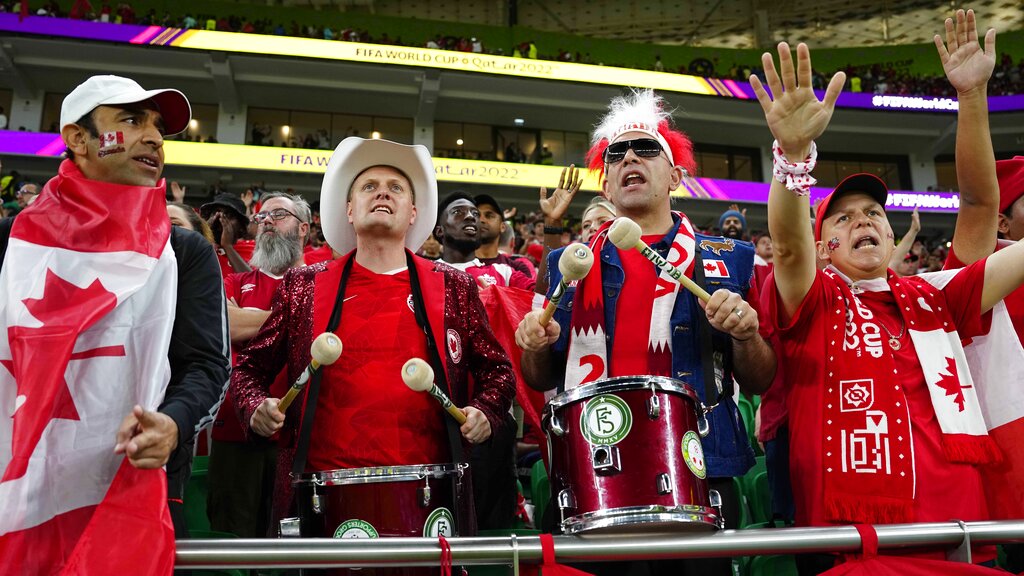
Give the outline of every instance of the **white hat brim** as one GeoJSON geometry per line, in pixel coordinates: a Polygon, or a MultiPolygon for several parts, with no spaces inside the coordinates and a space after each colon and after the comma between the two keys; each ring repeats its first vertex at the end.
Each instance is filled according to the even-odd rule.
{"type": "Polygon", "coordinates": [[[413,188],[417,213],[415,221],[406,235],[405,246],[415,253],[429,237],[436,223],[437,213],[437,187],[435,170],[428,149],[421,145],[405,145],[385,140],[350,137],[342,141],[335,150],[326,169],[321,190],[320,209],[321,225],[327,243],[340,254],[346,254],[356,248],[355,228],[348,220],[347,211],[348,193],[356,177],[366,169],[376,166],[391,166],[405,174],[413,188]]]}

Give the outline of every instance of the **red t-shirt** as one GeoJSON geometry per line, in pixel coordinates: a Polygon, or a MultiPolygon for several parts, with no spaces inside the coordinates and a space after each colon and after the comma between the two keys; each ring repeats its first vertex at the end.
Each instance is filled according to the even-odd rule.
{"type": "MultiPolygon", "coordinates": [[[[1024,286],[1017,288],[1004,298],[1004,303],[1018,337],[1019,341],[1024,342],[1024,286]]],[[[944,266],[947,269],[952,269],[964,267],[964,263],[958,259],[951,248],[944,266]]],[[[985,315],[985,333],[987,333],[990,323],[990,315],[985,315]]],[[[999,250],[1011,245],[1004,242],[999,242],[995,250],[999,250]]]]}
{"type": "MultiPolygon", "coordinates": [[[[671,356],[666,354],[656,356],[661,361],[652,366],[652,359],[656,357],[650,351],[649,338],[655,291],[659,271],[640,251],[632,249],[624,250],[617,251],[623,268],[624,282],[616,303],[616,333],[613,339],[609,370],[609,376],[651,375],[672,376],[671,356]]],[[[642,240],[649,245],[659,242],[664,238],[663,234],[642,236],[642,240]]]]}
{"type": "MultiPolygon", "coordinates": [[[[241,308],[270,311],[273,295],[284,277],[275,277],[263,272],[254,270],[249,272],[232,274],[224,278],[225,295],[241,308]]],[[[237,415],[232,394],[229,389],[214,421],[211,434],[214,440],[229,442],[246,442],[244,428],[237,415]]],[[[271,387],[271,397],[280,398],[291,384],[287,382],[286,370],[282,370],[271,387]]],[[[235,353],[245,347],[246,343],[241,343],[232,346],[232,362],[233,366],[235,353]]]]}
{"type": "Polygon", "coordinates": [[[477,280],[478,284],[483,287],[494,285],[503,287],[508,286],[532,291],[535,284],[534,280],[520,271],[513,268],[507,264],[497,263],[484,264],[479,258],[465,263],[444,263],[457,269],[465,272],[477,280]]]}
{"type": "MultiPolygon", "coordinates": [[[[319,393],[306,469],[310,472],[374,466],[443,463],[449,461],[442,407],[429,394],[411,391],[401,379],[401,367],[411,357],[427,359],[426,338],[413,317],[409,270],[388,274],[375,274],[354,261],[347,285],[338,334],[345,349],[337,362],[325,368],[319,393]]],[[[424,295],[430,299],[444,295],[424,295]]]]}
{"type": "MultiPolygon", "coordinates": [[[[826,520],[823,498],[824,486],[822,448],[826,339],[836,335],[826,313],[838,290],[828,284],[834,281],[819,271],[808,293],[792,319],[787,322],[774,281],[766,285],[765,304],[778,333],[779,346],[776,352],[789,384],[788,403],[790,435],[790,468],[796,511],[796,524],[802,526],[823,526],[835,524],[826,520]]],[[[967,521],[987,520],[989,516],[978,470],[970,465],[951,463],[945,458],[941,443],[941,433],[912,340],[907,334],[901,341],[903,345],[894,355],[899,382],[906,394],[909,406],[916,473],[913,522],[946,522],[953,518],[967,521]]],[[[961,338],[976,336],[981,329],[980,304],[984,278],[984,261],[979,265],[965,268],[941,290],[961,338]]],[[[901,326],[901,321],[891,292],[864,292],[858,296],[882,324],[891,327],[901,326]]]]}
{"type": "Polygon", "coordinates": [[[311,265],[319,262],[333,260],[334,258],[333,252],[330,246],[325,244],[320,247],[315,249],[308,245],[306,247],[304,251],[304,261],[306,265],[311,265]]]}
{"type": "MultiPolygon", "coordinates": [[[[238,240],[233,247],[243,261],[248,263],[251,258],[255,248],[255,241],[251,240],[238,240]]],[[[219,248],[217,250],[218,260],[221,266],[222,276],[226,279],[230,274],[241,273],[234,270],[223,250],[219,248]]]]}

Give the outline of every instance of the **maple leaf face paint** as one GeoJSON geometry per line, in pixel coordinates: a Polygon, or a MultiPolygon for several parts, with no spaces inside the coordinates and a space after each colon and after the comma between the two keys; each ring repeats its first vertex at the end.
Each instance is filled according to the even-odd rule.
{"type": "Polygon", "coordinates": [[[98,153],[98,157],[102,158],[114,154],[125,152],[124,141],[124,134],[121,130],[102,133],[99,138],[100,142],[100,147],[98,153]]]}
{"type": "Polygon", "coordinates": [[[837,237],[833,237],[828,241],[827,246],[829,252],[833,252],[839,247],[840,243],[839,239],[837,237]]]}

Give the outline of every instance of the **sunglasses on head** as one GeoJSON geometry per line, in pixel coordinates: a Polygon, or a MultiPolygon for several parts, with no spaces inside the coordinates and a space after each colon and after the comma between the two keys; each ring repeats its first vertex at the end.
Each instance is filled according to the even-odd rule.
{"type": "Polygon", "coordinates": [[[616,142],[609,145],[604,152],[604,161],[608,164],[615,164],[623,160],[628,151],[631,149],[640,157],[649,158],[659,156],[663,150],[661,143],[657,140],[652,138],[640,138],[631,140],[616,142]]]}

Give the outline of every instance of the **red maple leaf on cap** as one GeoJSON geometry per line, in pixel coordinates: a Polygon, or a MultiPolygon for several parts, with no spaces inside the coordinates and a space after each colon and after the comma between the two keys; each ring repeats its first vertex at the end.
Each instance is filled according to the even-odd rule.
{"type": "Polygon", "coordinates": [[[947,364],[944,370],[939,372],[940,378],[936,383],[937,386],[945,391],[947,396],[952,396],[954,401],[957,405],[960,412],[964,411],[965,398],[962,390],[971,386],[962,386],[959,378],[955,361],[952,358],[946,357],[947,364]]]}

